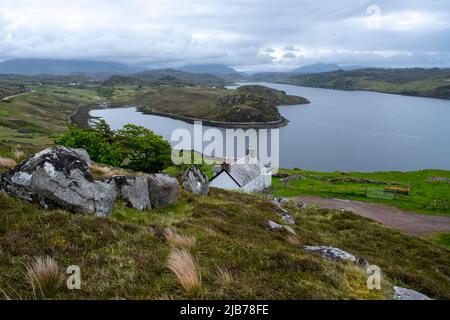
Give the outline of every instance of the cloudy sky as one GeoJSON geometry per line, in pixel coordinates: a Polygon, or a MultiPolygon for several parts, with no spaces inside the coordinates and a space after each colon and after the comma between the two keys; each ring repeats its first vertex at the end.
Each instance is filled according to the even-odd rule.
{"type": "Polygon", "coordinates": [[[49,58],[117,61],[151,67],[166,67],[197,63],[219,63],[229,65],[243,71],[260,70],[286,70],[303,65],[317,62],[338,63],[345,65],[398,66],[450,66],[450,0],[341,0],[337,1],[307,0],[93,0],[0,0],[0,61],[15,58],[49,58]]]}

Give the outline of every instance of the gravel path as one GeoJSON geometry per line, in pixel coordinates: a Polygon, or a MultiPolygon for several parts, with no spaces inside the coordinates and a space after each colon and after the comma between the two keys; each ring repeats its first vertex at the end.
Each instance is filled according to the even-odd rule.
{"type": "Polygon", "coordinates": [[[393,228],[409,234],[420,236],[426,235],[435,232],[450,232],[450,217],[440,216],[424,215],[411,212],[403,211],[394,207],[382,204],[369,203],[365,202],[340,199],[332,199],[313,196],[299,196],[297,197],[291,197],[290,199],[316,205],[321,208],[338,209],[342,208],[358,215],[372,219],[393,228]]]}

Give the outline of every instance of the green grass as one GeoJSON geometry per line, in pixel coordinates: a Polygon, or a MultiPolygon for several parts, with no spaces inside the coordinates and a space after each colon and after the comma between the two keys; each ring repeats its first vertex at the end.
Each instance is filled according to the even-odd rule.
{"type": "Polygon", "coordinates": [[[382,172],[366,173],[352,172],[348,173],[332,172],[318,172],[299,170],[280,170],[285,173],[303,175],[307,179],[301,180],[294,180],[284,184],[279,178],[273,178],[273,191],[275,195],[286,197],[304,195],[312,195],[381,203],[392,205],[404,210],[413,211],[421,213],[439,215],[450,215],[450,183],[429,181],[431,177],[441,177],[450,178],[450,171],[440,170],[428,170],[412,172],[382,172]],[[394,199],[392,195],[384,193],[385,184],[374,184],[343,182],[330,182],[329,179],[344,179],[349,177],[358,178],[364,178],[376,181],[380,181],[411,189],[410,195],[399,195],[394,199]],[[366,187],[368,192],[366,197],[366,187]]]}
{"type": "Polygon", "coordinates": [[[210,196],[197,196],[183,192],[179,202],[165,209],[137,212],[118,203],[111,218],[100,218],[56,211],[44,211],[33,205],[0,193],[0,288],[1,296],[19,299],[155,299],[159,298],[240,299],[391,299],[393,284],[415,289],[435,298],[450,298],[449,270],[450,262],[450,251],[431,242],[399,233],[372,221],[348,213],[326,210],[288,208],[299,223],[293,228],[298,232],[300,244],[291,244],[286,233],[269,231],[263,224],[269,219],[281,222],[274,210],[261,197],[232,192],[212,190],[210,196]],[[26,266],[35,256],[53,256],[61,266],[79,265],[82,273],[82,289],[73,291],[63,288],[52,294],[34,296],[25,275],[26,266]],[[197,262],[201,277],[201,288],[194,294],[185,292],[167,266],[167,260],[171,247],[158,230],[168,226],[195,238],[197,242],[190,250],[197,262]],[[300,245],[333,245],[368,259],[370,263],[380,266],[383,274],[382,291],[367,290],[365,270],[348,263],[330,261],[303,252],[300,245]],[[224,283],[218,274],[218,268],[229,271],[233,279],[231,283],[224,283]]]}
{"type": "Polygon", "coordinates": [[[80,89],[69,87],[65,87],[58,85],[42,85],[31,87],[35,92],[15,98],[11,101],[0,101],[0,151],[10,150],[12,145],[20,145],[25,149],[30,149],[35,150],[49,144],[51,144],[54,136],[63,132],[67,129],[67,118],[69,114],[73,113],[78,106],[95,105],[101,101],[95,90],[89,89],[80,89]]]}
{"type": "Polygon", "coordinates": [[[426,239],[428,239],[433,242],[439,244],[448,248],[450,248],[450,233],[435,233],[426,237],[426,239]]]}

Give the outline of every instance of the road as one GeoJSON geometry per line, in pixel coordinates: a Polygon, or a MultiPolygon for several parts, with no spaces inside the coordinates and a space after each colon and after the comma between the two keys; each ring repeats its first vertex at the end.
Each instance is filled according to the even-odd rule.
{"type": "Polygon", "coordinates": [[[2,101],[6,101],[16,97],[22,96],[28,94],[35,92],[33,89],[32,91],[30,91],[23,93],[18,94],[9,96],[2,99],[2,101]]]}
{"type": "Polygon", "coordinates": [[[322,198],[314,196],[299,196],[290,198],[292,200],[305,202],[307,204],[314,204],[321,208],[338,209],[344,209],[358,215],[372,219],[390,227],[411,235],[421,236],[436,232],[450,232],[450,217],[417,214],[413,212],[404,211],[388,205],[349,200],[322,198]]]}

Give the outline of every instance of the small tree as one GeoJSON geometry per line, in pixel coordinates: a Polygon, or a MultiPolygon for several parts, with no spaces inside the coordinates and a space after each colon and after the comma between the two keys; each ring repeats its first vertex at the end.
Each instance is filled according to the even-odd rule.
{"type": "Polygon", "coordinates": [[[119,149],[122,156],[126,160],[123,166],[133,170],[151,173],[159,172],[171,164],[171,147],[168,141],[164,140],[161,136],[157,135],[150,130],[144,127],[130,124],[123,126],[123,129],[117,131],[115,138],[118,144],[119,149]]]}

